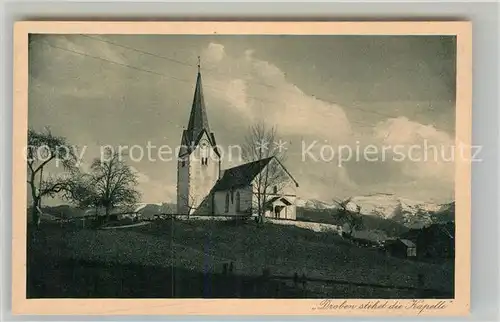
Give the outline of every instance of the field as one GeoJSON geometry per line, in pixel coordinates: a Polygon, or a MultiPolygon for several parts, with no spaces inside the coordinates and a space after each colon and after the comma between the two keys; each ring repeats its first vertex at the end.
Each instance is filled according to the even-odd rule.
{"type": "Polygon", "coordinates": [[[323,279],[348,282],[381,284],[391,286],[417,286],[417,276],[420,272],[424,277],[424,288],[435,289],[447,294],[453,294],[453,263],[431,264],[390,257],[374,249],[360,248],[332,233],[317,233],[300,228],[267,224],[261,227],[251,222],[243,224],[214,221],[166,221],[153,221],[148,225],[123,229],[99,230],[75,228],[53,224],[44,224],[39,231],[32,231],[28,249],[28,296],[33,298],[42,297],[261,297],[416,298],[412,291],[348,285],[330,285],[319,281],[323,279]],[[292,277],[295,273],[317,281],[302,284],[283,278],[292,277]],[[234,269],[228,273],[227,268],[230,264],[234,269]]]}

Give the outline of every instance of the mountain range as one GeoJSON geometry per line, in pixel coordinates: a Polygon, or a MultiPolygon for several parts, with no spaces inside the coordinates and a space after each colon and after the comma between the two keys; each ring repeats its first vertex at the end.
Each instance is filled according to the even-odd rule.
{"type": "MultiPolygon", "coordinates": [[[[379,193],[375,194],[349,197],[339,202],[344,205],[347,210],[354,212],[359,211],[365,220],[369,217],[386,221],[390,221],[412,229],[416,229],[428,226],[434,223],[454,222],[455,205],[455,201],[444,204],[440,204],[429,202],[418,201],[400,197],[390,194],[379,193]]],[[[328,203],[314,199],[312,200],[297,200],[298,213],[308,213],[309,217],[314,211],[323,213],[330,213],[334,216],[341,208],[337,202],[328,203]]]]}
{"type": "Polygon", "coordinates": [[[297,199],[296,202],[296,206],[301,208],[316,209],[320,210],[327,209],[334,209],[338,207],[335,203],[331,204],[326,203],[326,202],[315,199],[297,199]]]}
{"type": "MultiPolygon", "coordinates": [[[[356,196],[344,199],[340,203],[344,204],[346,209],[357,212],[359,208],[365,228],[369,230],[381,230],[390,235],[398,234],[410,229],[417,229],[429,226],[434,223],[441,223],[454,222],[455,212],[455,202],[440,204],[412,200],[399,197],[395,195],[378,193],[370,195],[356,196]]],[[[330,203],[314,199],[297,199],[297,219],[335,224],[343,224],[339,216],[340,205],[335,202],[330,203]]],[[[142,215],[146,219],[151,218],[156,214],[170,214],[176,212],[176,205],[172,203],[139,203],[134,207],[133,211],[142,215]]],[[[83,210],[67,205],[61,205],[52,207],[44,207],[44,212],[60,218],[71,218],[94,214],[96,210],[83,210]]],[[[116,209],[112,212],[120,212],[120,209],[116,209]]]]}

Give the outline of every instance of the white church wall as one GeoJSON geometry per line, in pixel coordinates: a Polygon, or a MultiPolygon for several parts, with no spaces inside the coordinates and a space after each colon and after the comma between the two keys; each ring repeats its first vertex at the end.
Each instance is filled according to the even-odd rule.
{"type": "MultiPolygon", "coordinates": [[[[178,204],[183,205],[178,208],[180,214],[195,213],[203,215],[212,215],[211,202],[204,203],[203,209],[199,206],[209,194],[219,177],[219,170],[220,164],[219,159],[212,146],[208,145],[204,152],[199,144],[194,151],[190,155],[184,167],[188,169],[184,171],[181,163],[178,172],[179,170],[179,181],[178,204]],[[207,158],[207,164],[202,164],[202,158],[207,158]]],[[[207,134],[204,134],[201,140],[208,140],[207,134]]]]}
{"type": "MultiPolygon", "coordinates": [[[[280,216],[280,219],[296,220],[296,196],[289,195],[275,194],[270,194],[266,196],[266,200],[270,200],[272,198],[277,196],[279,197],[283,197],[291,203],[291,205],[286,206],[286,209],[284,209],[280,216]]],[[[253,215],[257,215],[258,203],[258,198],[255,193],[252,198],[253,198],[253,203],[254,207],[253,210],[253,215]]],[[[274,218],[275,216],[274,212],[270,211],[271,210],[267,210],[264,214],[265,217],[274,218]]]]}
{"type": "MultiPolygon", "coordinates": [[[[277,202],[276,205],[280,205],[285,207],[286,208],[282,209],[280,213],[278,218],[276,218],[274,211],[270,210],[266,210],[264,216],[269,218],[282,219],[292,220],[296,220],[296,212],[295,197],[286,196],[285,198],[293,204],[289,205],[285,205],[285,204],[281,202],[277,202]]],[[[267,199],[271,198],[273,197],[269,197],[267,199]]]]}
{"type": "Polygon", "coordinates": [[[214,215],[226,215],[225,210],[225,205],[226,191],[218,191],[216,192],[215,192],[213,197],[214,199],[214,215]]]}
{"type": "Polygon", "coordinates": [[[246,187],[238,190],[240,193],[240,213],[244,213],[251,214],[252,212],[252,206],[253,206],[252,202],[252,198],[253,194],[251,186],[246,187]]]}
{"type": "Polygon", "coordinates": [[[189,186],[189,168],[190,170],[189,161],[187,157],[181,161],[178,161],[178,165],[177,167],[178,171],[177,180],[177,213],[182,214],[187,213],[189,208],[188,204],[189,186]]]}
{"type": "Polygon", "coordinates": [[[208,195],[218,179],[219,173],[219,162],[215,153],[211,147],[206,147],[209,151],[207,156],[202,156],[208,159],[206,165],[202,164],[200,147],[198,146],[195,151],[191,154],[190,171],[190,197],[193,210],[198,210],[197,212],[209,214],[211,213],[211,209],[202,210],[198,208],[201,203],[208,195]]]}
{"type": "Polygon", "coordinates": [[[285,184],[280,188],[282,189],[278,192],[282,195],[289,196],[296,196],[297,194],[297,188],[295,182],[292,180],[290,179],[285,182],[285,184]]]}
{"type": "Polygon", "coordinates": [[[292,202],[293,203],[292,205],[287,207],[286,219],[295,220],[296,220],[296,209],[295,196],[294,199],[292,202]]]}
{"type": "Polygon", "coordinates": [[[251,186],[239,188],[233,190],[232,198],[230,191],[217,191],[214,195],[214,214],[222,216],[240,216],[246,213],[251,213],[252,203],[252,193],[251,186]],[[238,192],[240,195],[240,211],[237,211],[237,196],[238,192]],[[226,211],[226,196],[229,196],[229,204],[228,211],[226,211]]]}
{"type": "MultiPolygon", "coordinates": [[[[261,173],[265,173],[267,167],[271,167],[271,169],[280,169],[283,173],[285,180],[281,182],[277,182],[273,184],[269,183],[265,193],[268,195],[274,195],[274,190],[275,192],[274,186],[276,186],[278,195],[297,196],[297,188],[295,182],[284,169],[280,166],[274,158],[262,171],[261,173]]],[[[254,185],[254,191],[257,191],[257,176],[253,183],[254,185]]]]}
{"type": "MultiPolygon", "coordinates": [[[[266,200],[269,200],[274,197],[285,197],[292,205],[286,207],[286,212],[284,208],[283,213],[279,218],[284,219],[296,220],[296,211],[297,187],[295,182],[283,169],[286,178],[284,181],[276,183],[276,190],[275,185],[271,184],[267,187],[266,192],[266,200]]],[[[258,178],[257,176],[253,183],[253,191],[255,192],[253,196],[254,211],[254,215],[257,215],[258,199],[257,195],[258,187],[258,178]]],[[[264,215],[266,217],[274,218],[276,216],[270,211],[266,211],[264,215]]],[[[274,168],[272,169],[276,169],[276,167],[282,167],[277,163],[267,165],[274,168]]],[[[262,169],[262,173],[265,173],[266,169],[262,169]]],[[[271,162],[278,162],[273,159],[271,162]]]]}

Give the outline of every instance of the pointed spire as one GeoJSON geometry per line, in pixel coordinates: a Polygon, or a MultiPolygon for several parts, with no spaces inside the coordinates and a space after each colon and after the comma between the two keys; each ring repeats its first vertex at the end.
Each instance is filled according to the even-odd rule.
{"type": "MultiPolygon", "coordinates": [[[[198,72],[195,91],[188,125],[187,130],[188,140],[192,141],[196,140],[198,136],[204,129],[210,133],[207,115],[205,105],[202,86],[202,80],[200,71],[198,69],[198,72]]],[[[198,68],[200,66],[198,63],[198,68]]]]}

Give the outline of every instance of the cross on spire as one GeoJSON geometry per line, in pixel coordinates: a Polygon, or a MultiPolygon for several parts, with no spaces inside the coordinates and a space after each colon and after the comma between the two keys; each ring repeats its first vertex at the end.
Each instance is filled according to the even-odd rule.
{"type": "Polygon", "coordinates": [[[200,57],[199,55],[198,58],[198,64],[197,65],[198,69],[198,73],[200,73],[201,62],[200,57]]]}

